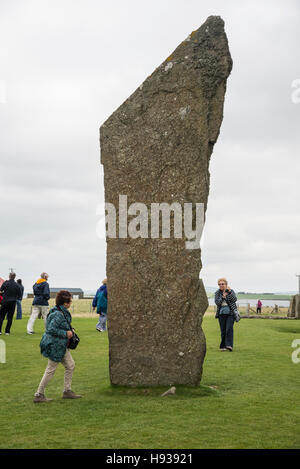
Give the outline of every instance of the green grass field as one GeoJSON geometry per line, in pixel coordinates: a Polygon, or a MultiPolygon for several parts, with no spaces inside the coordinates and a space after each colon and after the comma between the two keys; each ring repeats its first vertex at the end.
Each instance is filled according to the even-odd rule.
{"type": "Polygon", "coordinates": [[[33,404],[33,395],[44,371],[47,360],[39,354],[39,344],[44,322],[36,321],[36,335],[25,335],[26,319],[14,321],[11,336],[0,336],[6,343],[7,364],[0,363],[0,448],[105,448],[109,449],[138,448],[178,449],[203,448],[300,448],[300,438],[298,427],[300,423],[300,364],[294,364],[291,359],[292,341],[300,336],[300,322],[279,320],[275,321],[241,320],[235,327],[235,348],[233,353],[219,351],[219,333],[218,324],[211,314],[204,318],[203,325],[207,340],[207,352],[201,386],[192,388],[178,386],[176,395],[162,398],[161,394],[167,388],[118,388],[110,386],[108,368],[108,345],[107,334],[99,334],[95,329],[95,318],[74,318],[73,322],[82,340],[77,350],[72,353],[76,363],[72,389],[83,395],[82,399],[71,401],[61,399],[63,384],[63,367],[59,366],[53,380],[47,389],[47,396],[56,399],[48,404],[33,404]]]}

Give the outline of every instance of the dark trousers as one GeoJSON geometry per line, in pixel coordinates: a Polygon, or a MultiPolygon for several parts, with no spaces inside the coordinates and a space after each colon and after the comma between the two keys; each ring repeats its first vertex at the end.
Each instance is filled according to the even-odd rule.
{"type": "Polygon", "coordinates": [[[221,341],[220,348],[233,347],[233,334],[234,316],[232,315],[228,315],[222,314],[224,315],[219,315],[219,321],[221,332],[221,341]]]}
{"type": "Polygon", "coordinates": [[[257,307],[257,311],[256,309],[257,314],[261,314],[261,308],[259,307],[257,307]]]}
{"type": "Polygon", "coordinates": [[[16,319],[18,320],[22,319],[22,300],[17,300],[16,303],[17,308],[17,312],[16,319]]]}
{"type": "Polygon", "coordinates": [[[2,326],[5,316],[7,316],[7,322],[5,330],[5,333],[10,333],[10,330],[12,323],[16,305],[16,301],[5,301],[7,302],[2,302],[0,312],[0,333],[2,329],[2,326]]]}

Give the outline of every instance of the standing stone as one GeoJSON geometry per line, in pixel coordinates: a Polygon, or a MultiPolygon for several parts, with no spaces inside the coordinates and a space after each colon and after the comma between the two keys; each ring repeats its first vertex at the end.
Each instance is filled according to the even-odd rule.
{"type": "Polygon", "coordinates": [[[300,318],[300,294],[299,294],[292,296],[292,298],[290,304],[288,315],[288,317],[300,318]]]}
{"type": "MultiPolygon", "coordinates": [[[[196,385],[200,382],[206,347],[204,334],[201,327],[202,319],[208,305],[207,297],[199,275],[201,267],[200,249],[186,249],[185,238],[179,239],[151,238],[151,217],[146,221],[148,228],[148,237],[130,238],[119,238],[119,195],[126,195],[128,208],[134,202],[145,203],[150,212],[151,203],[192,203],[203,203],[206,210],[209,188],[209,160],[218,135],[223,116],[223,107],[226,82],[232,67],[232,63],[222,18],[212,16],[186,39],[177,48],[110,117],[100,128],[101,159],[104,169],[105,201],[115,205],[117,217],[117,238],[107,237],[107,262],[109,358],[111,384],[135,386],[168,385],[178,384],[196,385]]],[[[124,237],[127,223],[122,222],[120,228],[124,237]]],[[[128,214],[128,225],[133,217],[128,214]]]]}

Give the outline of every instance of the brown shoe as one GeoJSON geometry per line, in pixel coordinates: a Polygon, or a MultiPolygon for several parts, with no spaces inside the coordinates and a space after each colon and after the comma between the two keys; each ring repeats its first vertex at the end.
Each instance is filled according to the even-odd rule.
{"type": "Polygon", "coordinates": [[[83,396],[74,393],[72,390],[67,390],[69,391],[64,391],[63,394],[62,398],[65,399],[75,399],[80,398],[83,396]]]}
{"type": "Polygon", "coordinates": [[[33,401],[34,403],[49,402],[53,400],[53,399],[46,398],[44,394],[38,394],[34,396],[34,400],[33,401]]]}

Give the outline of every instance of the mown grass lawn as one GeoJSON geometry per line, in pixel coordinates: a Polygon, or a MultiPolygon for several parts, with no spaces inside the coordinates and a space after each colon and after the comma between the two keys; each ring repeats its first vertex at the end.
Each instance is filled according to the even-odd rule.
{"type": "Polygon", "coordinates": [[[116,388],[110,386],[108,370],[108,342],[106,334],[100,334],[95,331],[95,318],[74,318],[74,324],[81,338],[81,344],[73,354],[76,364],[72,389],[84,395],[82,399],[71,401],[61,399],[63,383],[63,367],[59,366],[53,380],[47,389],[47,396],[54,398],[53,402],[37,405],[32,402],[34,393],[46,366],[46,359],[39,354],[39,344],[43,327],[42,320],[36,322],[36,335],[30,336],[25,333],[27,319],[14,321],[11,336],[0,336],[6,342],[7,364],[0,364],[0,448],[105,448],[109,449],[136,448],[181,449],[200,448],[300,448],[300,438],[298,427],[300,423],[300,364],[294,364],[291,359],[292,341],[300,336],[300,322],[279,320],[241,320],[235,327],[235,349],[233,353],[219,351],[219,331],[217,321],[211,316],[206,316],[203,324],[207,340],[207,352],[201,386],[195,388],[177,387],[176,396],[159,397],[166,388],[116,388]]]}

